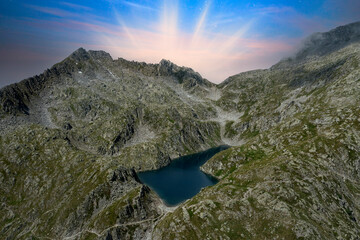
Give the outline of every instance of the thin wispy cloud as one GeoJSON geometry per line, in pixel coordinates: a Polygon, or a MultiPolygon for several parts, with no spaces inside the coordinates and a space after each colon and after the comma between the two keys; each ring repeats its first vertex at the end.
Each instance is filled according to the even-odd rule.
{"type": "Polygon", "coordinates": [[[251,10],[259,14],[276,14],[288,12],[294,11],[294,9],[290,7],[282,6],[272,6],[268,7],[265,7],[255,8],[251,10]]]}
{"type": "Polygon", "coordinates": [[[34,10],[40,12],[51,15],[59,17],[64,17],[62,18],[71,17],[77,16],[77,14],[75,14],[72,12],[64,10],[57,8],[45,7],[33,5],[25,5],[25,6],[34,10]]]}
{"type": "Polygon", "coordinates": [[[74,9],[79,10],[92,11],[93,9],[89,7],[82,5],[72,3],[66,2],[60,2],[60,4],[71,8],[74,9]]]}
{"type": "MultiPolygon", "coordinates": [[[[61,8],[55,7],[48,7],[33,5],[25,4],[24,6],[27,8],[49,15],[54,16],[59,18],[59,22],[66,22],[70,20],[80,20],[85,21],[91,24],[92,23],[96,22],[103,21],[103,22],[99,24],[107,24],[105,23],[104,23],[105,17],[101,16],[91,13],[92,12],[91,8],[87,8],[86,10],[86,14],[79,12],[77,8],[81,8],[85,10],[81,5],[76,5],[71,7],[72,11],[67,9],[65,10],[61,8]]],[[[38,20],[35,17],[34,21],[38,20]]]]}
{"type": "Polygon", "coordinates": [[[122,1],[119,3],[121,3],[130,7],[135,8],[141,10],[158,11],[154,8],[150,7],[149,6],[136,3],[128,1],[122,1]]]}
{"type": "Polygon", "coordinates": [[[223,17],[225,18],[221,18],[215,19],[215,20],[211,22],[211,26],[214,26],[215,27],[230,23],[236,22],[242,20],[242,17],[236,17],[238,18],[231,17],[233,18],[227,17],[223,17]]]}

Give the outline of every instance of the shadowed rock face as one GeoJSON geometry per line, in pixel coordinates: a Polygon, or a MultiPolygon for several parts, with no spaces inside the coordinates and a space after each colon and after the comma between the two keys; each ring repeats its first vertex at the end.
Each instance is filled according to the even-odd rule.
{"type": "Polygon", "coordinates": [[[191,69],[163,60],[158,64],[132,62],[122,59],[113,60],[108,53],[101,51],[87,51],[81,48],[42,74],[2,88],[0,94],[0,238],[11,239],[45,238],[88,239],[235,239],[295,238],[316,239],[356,239],[360,234],[360,153],[360,114],[359,110],[360,82],[360,57],[359,22],[311,36],[295,58],[282,61],[270,69],[247,72],[232,76],[219,85],[212,84],[191,69]],[[165,215],[166,209],[151,190],[139,182],[136,172],[160,168],[176,157],[224,144],[234,145],[210,159],[201,169],[219,178],[219,183],[203,190],[193,198],[165,215]]]}

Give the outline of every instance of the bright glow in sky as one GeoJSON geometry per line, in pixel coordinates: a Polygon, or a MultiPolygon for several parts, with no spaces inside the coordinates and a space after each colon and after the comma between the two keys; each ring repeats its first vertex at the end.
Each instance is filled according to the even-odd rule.
{"type": "Polygon", "coordinates": [[[179,0],[92,0],[82,1],[66,0],[62,1],[22,0],[1,0],[0,5],[0,87],[40,73],[63,59],[79,47],[96,50],[105,50],[115,58],[120,57],[130,60],[142,61],[156,63],[163,59],[168,59],[179,65],[193,68],[210,81],[218,83],[230,76],[246,70],[270,67],[282,58],[293,53],[303,38],[315,31],[326,31],[336,26],[360,20],[360,0],[325,0],[271,1],[265,0],[251,1],[217,0],[201,1],[179,0]]]}

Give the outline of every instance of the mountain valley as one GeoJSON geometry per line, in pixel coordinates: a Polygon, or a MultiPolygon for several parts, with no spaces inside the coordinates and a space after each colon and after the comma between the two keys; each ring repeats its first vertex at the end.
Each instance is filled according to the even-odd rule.
{"type": "Polygon", "coordinates": [[[212,83],[190,68],[180,67],[164,59],[158,64],[149,64],[112,58],[108,53],[101,51],[87,51],[81,48],[42,74],[2,88],[0,94],[0,239],[359,239],[360,231],[360,22],[336,28],[326,33],[317,33],[306,39],[303,48],[294,56],[283,60],[268,69],[245,72],[230,77],[218,85],[212,83]],[[159,169],[178,157],[198,152],[222,145],[230,145],[229,149],[219,152],[200,168],[219,179],[216,185],[204,188],[194,197],[175,207],[167,207],[155,193],[138,179],[137,172],[159,169]]]}

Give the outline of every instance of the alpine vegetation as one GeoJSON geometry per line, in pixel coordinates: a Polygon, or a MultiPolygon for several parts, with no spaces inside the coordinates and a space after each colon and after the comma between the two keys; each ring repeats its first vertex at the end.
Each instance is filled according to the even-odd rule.
{"type": "Polygon", "coordinates": [[[101,51],[87,51],[81,47],[62,61],[39,75],[5,87],[0,91],[0,239],[7,239],[358,239],[360,234],[360,21],[323,33],[317,33],[308,38],[297,54],[276,64],[269,69],[246,72],[231,76],[219,85],[213,84],[192,69],[179,66],[165,59],[156,65],[111,58],[108,53],[101,51]],[[156,193],[140,181],[137,173],[152,170],[156,170],[168,165],[176,158],[209,149],[227,144],[231,147],[216,154],[200,167],[202,171],[218,179],[215,185],[202,188],[197,195],[173,207],[166,206],[156,193]]]}

